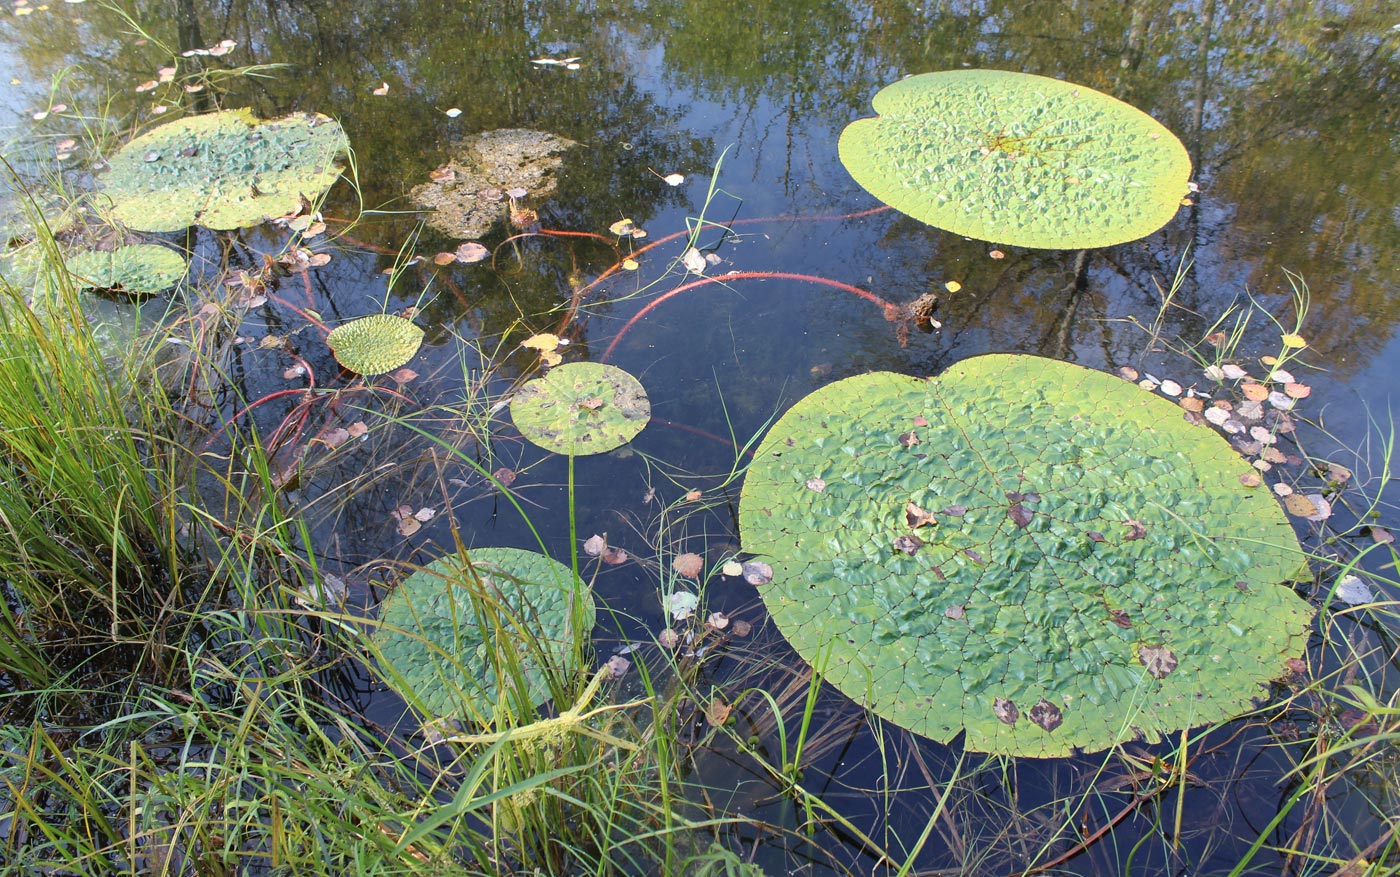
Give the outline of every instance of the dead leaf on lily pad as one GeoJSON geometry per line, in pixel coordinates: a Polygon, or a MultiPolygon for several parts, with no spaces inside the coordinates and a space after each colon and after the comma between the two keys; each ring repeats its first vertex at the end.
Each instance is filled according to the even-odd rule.
{"type": "Polygon", "coordinates": [[[904,508],[906,525],[912,529],[928,525],[934,525],[938,523],[935,515],[921,508],[911,500],[904,508]]]}
{"type": "Polygon", "coordinates": [[[1139,649],[1138,656],[1141,663],[1154,678],[1161,679],[1173,672],[1178,667],[1178,659],[1174,652],[1162,645],[1144,645],[1139,649]]]}
{"type": "Polygon", "coordinates": [[[1063,715],[1060,709],[1042,697],[1030,710],[1028,714],[1030,721],[1039,726],[1048,732],[1052,732],[1063,723],[1063,715]]]}
{"type": "Polygon", "coordinates": [[[995,696],[993,704],[993,712],[997,719],[1005,724],[1014,726],[1018,720],[1020,715],[1019,711],[1012,700],[999,696],[995,696]]]}

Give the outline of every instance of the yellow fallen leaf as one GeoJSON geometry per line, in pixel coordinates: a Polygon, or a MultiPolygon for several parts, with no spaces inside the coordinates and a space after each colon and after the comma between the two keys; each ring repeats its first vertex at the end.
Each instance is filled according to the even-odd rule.
{"type": "Polygon", "coordinates": [[[556,335],[552,333],[539,333],[521,342],[521,346],[543,352],[553,351],[559,346],[560,338],[556,335]]]}
{"type": "Polygon", "coordinates": [[[945,287],[949,293],[956,293],[962,288],[960,283],[953,280],[951,280],[945,283],[945,287]]]}
{"type": "Polygon", "coordinates": [[[1306,347],[1307,343],[1304,338],[1300,335],[1292,333],[1288,333],[1281,336],[1282,343],[1288,348],[1299,349],[1306,347]]]}
{"type": "Polygon", "coordinates": [[[635,259],[627,258],[621,263],[621,267],[625,270],[633,271],[639,269],[639,264],[635,259]]]}

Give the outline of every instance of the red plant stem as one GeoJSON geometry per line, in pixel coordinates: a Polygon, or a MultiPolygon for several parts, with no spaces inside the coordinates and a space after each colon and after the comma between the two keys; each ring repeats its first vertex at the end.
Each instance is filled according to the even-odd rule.
{"type": "Polygon", "coordinates": [[[1084,852],[1103,837],[1129,815],[1138,809],[1141,804],[1155,796],[1153,795],[1136,796],[1108,821],[1091,834],[1062,854],[1047,862],[1042,863],[1025,870],[1013,873],[1010,877],[1028,877],[1048,871],[1084,852]]]}
{"type": "Polygon", "coordinates": [[[729,439],[699,428],[653,416],[650,420],[651,422],[699,436],[721,444],[737,451],[737,446],[729,439]]]}
{"type": "Polygon", "coordinates": [[[765,279],[793,280],[833,287],[856,295],[880,307],[887,314],[897,311],[898,307],[873,293],[855,286],[820,276],[786,272],[748,271],[738,271],[714,277],[707,276],[682,285],[658,297],[650,302],[627,321],[614,337],[600,358],[599,362],[607,362],[617,345],[630,328],[660,304],[681,293],[711,283],[734,280],[765,279]]]}
{"type": "MultiPolygon", "coordinates": [[[[765,223],[786,222],[812,222],[835,221],[865,217],[890,210],[889,206],[880,206],[868,210],[836,215],[808,216],[781,215],[774,217],[761,217],[733,220],[717,227],[727,228],[731,226],[765,223]]],[[[635,259],[650,250],[678,238],[689,236],[692,232],[688,229],[669,234],[653,240],[633,252],[629,258],[635,259]]],[[[621,260],[604,271],[593,281],[578,290],[575,295],[576,301],[607,278],[621,270],[621,260]]]]}
{"type": "MultiPolygon", "coordinates": [[[[269,297],[291,310],[319,329],[324,334],[329,334],[330,329],[326,326],[324,322],[306,310],[290,302],[284,297],[276,295],[269,296],[269,297]]],[[[304,276],[306,272],[302,272],[304,276]]]]}

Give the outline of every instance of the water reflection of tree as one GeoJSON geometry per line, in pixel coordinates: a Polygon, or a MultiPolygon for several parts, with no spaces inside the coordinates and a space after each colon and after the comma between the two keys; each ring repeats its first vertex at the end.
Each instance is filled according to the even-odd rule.
{"type": "MultiPolygon", "coordinates": [[[[1156,307],[1156,283],[1165,283],[1188,247],[1198,261],[1181,295],[1176,329],[1190,336],[1247,286],[1256,291],[1286,291],[1279,269],[1287,266],[1311,280],[1318,308],[1340,318],[1316,325],[1313,341],[1324,349],[1370,350],[1391,336],[1400,306],[1393,279],[1399,231],[1391,213],[1400,185],[1389,155],[1397,113],[1397,37],[1391,33],[1393,10],[1380,1],[1324,7],[1298,0],[1262,4],[1205,0],[1188,7],[1159,0],[1073,3],[1049,2],[806,4],[704,0],[671,4],[666,59],[670,75],[702,94],[762,119],[764,103],[786,108],[773,124],[800,124],[807,143],[786,143],[790,153],[831,141],[849,119],[869,114],[868,97],[901,74],[965,66],[1009,68],[1061,77],[1125,96],[1182,135],[1198,161],[1197,176],[1207,188],[1201,208],[1187,209],[1172,226],[1148,243],[1118,247],[1094,260],[1088,309],[1078,315],[1075,336],[1096,334],[1127,305],[1156,307]],[[765,22],[762,38],[749,36],[754,20],[765,22]]],[[[1035,261],[1048,274],[1024,277],[1020,293],[980,302],[973,317],[983,329],[1001,331],[999,344],[1033,343],[1035,331],[1008,329],[1025,320],[1053,319],[1076,269],[1072,253],[1035,261]],[[1012,306],[1026,295],[1050,299],[1030,308],[1012,306]]],[[[964,276],[1007,272],[939,232],[896,221],[885,237],[918,240],[916,260],[888,264],[887,273],[922,287],[922,279],[962,271],[964,276]]],[[[1123,338],[1094,344],[1127,352],[1139,339],[1123,338]]],[[[783,148],[770,137],[764,148],[783,148]]]]}

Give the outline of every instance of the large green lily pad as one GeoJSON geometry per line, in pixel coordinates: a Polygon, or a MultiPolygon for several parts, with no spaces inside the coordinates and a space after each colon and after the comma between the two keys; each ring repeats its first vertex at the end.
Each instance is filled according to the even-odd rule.
{"type": "Polygon", "coordinates": [[[1142,238],[1172,219],[1188,190],[1191,163],[1185,148],[1167,128],[1136,108],[1087,87],[1035,75],[995,70],[959,70],[916,75],[885,87],[872,99],[877,118],[856,120],[843,131],[838,145],[841,161],[859,184],[886,204],[931,225],[972,238],[1034,248],[1071,249],[1107,246],[1142,238]]]}
{"type": "Polygon", "coordinates": [[[526,382],[510,402],[511,416],[518,430],[529,440],[547,450],[563,454],[580,456],[613,450],[634,438],[650,420],[650,402],[640,382],[626,371],[611,365],[585,362],[577,362],[558,366],[542,377],[526,382]]]}
{"type": "Polygon", "coordinates": [[[245,108],[186,118],[158,127],[127,144],[111,160],[104,182],[112,203],[112,217],[131,228],[154,232],[176,231],[195,224],[218,230],[248,227],[299,209],[303,198],[316,199],[340,177],[336,159],[348,150],[348,141],[339,124],[323,115],[304,112],[269,121],[259,121],[245,108]]]}
{"type": "Polygon", "coordinates": [[[518,549],[493,547],[468,551],[470,568],[456,555],[442,558],[406,578],[385,601],[373,639],[391,680],[400,678],[423,708],[438,716],[476,719],[493,714],[510,669],[502,664],[503,637],[518,654],[529,696],[537,706],[549,698],[544,668],[564,666],[578,636],[588,636],[596,615],[590,590],[564,565],[541,554],[518,549]],[[570,610],[575,599],[580,600],[585,629],[573,630],[570,610]]]}
{"type": "Polygon", "coordinates": [[[110,251],[88,251],[76,254],[67,260],[68,270],[81,284],[92,288],[118,290],[134,294],[155,294],[174,287],[186,274],[187,264],[183,256],[171,248],[153,244],[137,244],[117,247],[110,251]]]}
{"type": "Polygon", "coordinates": [[[781,632],[840,690],[892,722],[935,740],[950,741],[963,729],[970,750],[1018,755],[1057,756],[1216,721],[1247,710],[1304,647],[1312,609],[1284,583],[1303,568],[1303,553],[1281,509],[1268,492],[1241,484],[1253,470],[1213,431],[1184,422],[1181,409],[1118,378],[1065,363],[1030,356],[986,355],[964,361],[931,379],[879,372],[838,381],[801,399],[766,435],[745,478],[740,507],[742,545],[772,565],[772,580],[759,591],[781,632]]]}
{"type": "Polygon", "coordinates": [[[424,336],[422,328],[405,318],[389,314],[375,314],[342,324],[328,333],[326,340],[338,362],[349,371],[369,376],[387,373],[404,365],[416,355],[424,336]]]}

